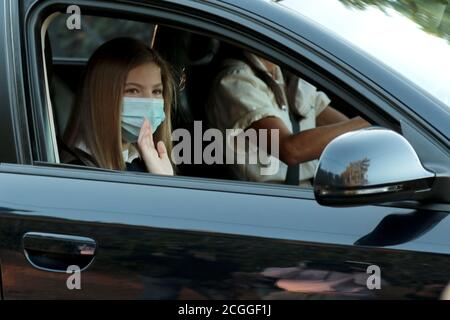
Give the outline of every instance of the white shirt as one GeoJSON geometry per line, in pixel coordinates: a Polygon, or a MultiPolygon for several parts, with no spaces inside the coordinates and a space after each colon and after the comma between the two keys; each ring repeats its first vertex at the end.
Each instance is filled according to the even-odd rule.
{"type": "Polygon", "coordinates": [[[134,147],[131,143],[127,149],[123,149],[122,154],[123,154],[123,158],[126,163],[132,163],[135,159],[140,157],[139,153],[135,147],[134,147]]]}
{"type": "MultiPolygon", "coordinates": [[[[281,109],[276,102],[274,94],[266,84],[254,74],[250,67],[242,61],[234,60],[227,60],[223,63],[224,68],[212,84],[212,94],[209,98],[207,108],[207,116],[210,127],[217,128],[225,134],[227,129],[247,129],[253,123],[267,117],[276,117],[282,120],[285,126],[292,132],[292,124],[289,117],[289,110],[285,105],[281,109]]],[[[299,121],[300,131],[316,128],[316,117],[329,105],[330,100],[326,95],[304,80],[300,79],[299,81],[295,104],[299,113],[304,118],[299,121]]],[[[288,166],[281,161],[278,171],[272,175],[261,175],[262,164],[236,164],[232,166],[233,174],[240,180],[262,182],[285,183],[288,166]]],[[[314,176],[318,161],[314,160],[300,164],[300,177],[299,186],[310,186],[309,180],[314,176]]],[[[284,88],[284,82],[281,70],[276,67],[274,80],[284,88]]],[[[260,60],[253,53],[246,56],[262,69],[268,71],[260,60]]]]}

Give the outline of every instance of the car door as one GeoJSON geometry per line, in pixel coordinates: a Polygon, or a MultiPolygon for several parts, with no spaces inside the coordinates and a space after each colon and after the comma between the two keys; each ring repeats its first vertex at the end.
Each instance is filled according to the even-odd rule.
{"type": "MultiPolygon", "coordinates": [[[[28,161],[24,156],[12,161],[6,158],[6,154],[33,153],[26,147],[33,139],[30,134],[20,136],[27,121],[20,109],[25,107],[10,98],[2,112],[13,110],[23,115],[8,122],[12,135],[1,135],[11,147],[3,153],[0,168],[0,255],[4,299],[43,299],[99,298],[128,299],[207,298],[211,299],[362,298],[437,298],[450,278],[448,270],[448,212],[440,207],[421,208],[409,203],[348,208],[321,207],[315,200],[312,191],[293,187],[178,177],[162,177],[150,175],[91,170],[48,164],[43,161],[28,161]],[[372,269],[379,278],[380,286],[372,287],[372,269]]],[[[9,81],[9,88],[1,87],[6,96],[12,97],[14,92],[9,81]]],[[[4,69],[10,73],[11,60],[7,60],[4,69]]],[[[188,10],[183,5],[178,10],[188,10]]],[[[4,83],[10,78],[3,76],[4,83]]]]}
{"type": "Polygon", "coordinates": [[[375,207],[337,209],[321,207],[307,194],[285,190],[292,196],[275,196],[260,194],[269,191],[264,187],[248,185],[240,192],[215,187],[213,182],[189,182],[181,178],[142,177],[138,175],[127,182],[120,173],[79,172],[75,169],[60,169],[7,165],[1,165],[1,250],[3,290],[5,299],[64,299],[68,298],[159,299],[193,298],[240,299],[333,297],[338,298],[437,298],[448,280],[448,258],[444,241],[447,236],[448,224],[447,213],[436,211],[427,212],[404,208],[375,207]],[[367,267],[377,265],[381,271],[381,290],[369,290],[367,267]],[[76,266],[80,268],[80,289],[71,289],[68,266],[76,266]]]}

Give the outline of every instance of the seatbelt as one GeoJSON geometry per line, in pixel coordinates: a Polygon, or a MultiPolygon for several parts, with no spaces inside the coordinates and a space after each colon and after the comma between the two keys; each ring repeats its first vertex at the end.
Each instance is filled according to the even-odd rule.
{"type": "MultiPolygon", "coordinates": [[[[285,184],[298,186],[299,185],[300,177],[300,164],[296,164],[294,165],[288,166],[288,168],[286,176],[285,184]]],[[[293,134],[296,134],[300,132],[300,126],[299,122],[292,113],[293,112],[289,111],[289,116],[292,126],[293,134]]]]}

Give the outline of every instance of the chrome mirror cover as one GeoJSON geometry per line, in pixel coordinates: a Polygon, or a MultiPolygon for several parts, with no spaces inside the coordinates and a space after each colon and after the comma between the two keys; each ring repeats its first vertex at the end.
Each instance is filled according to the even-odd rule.
{"type": "Polygon", "coordinates": [[[410,199],[420,198],[422,193],[430,191],[435,174],[424,168],[415,151],[407,140],[402,136],[394,131],[378,127],[373,127],[365,129],[354,131],[341,135],[330,142],[323,152],[320,158],[314,181],[314,193],[318,202],[325,205],[353,205],[374,203],[405,199],[410,199]]]}

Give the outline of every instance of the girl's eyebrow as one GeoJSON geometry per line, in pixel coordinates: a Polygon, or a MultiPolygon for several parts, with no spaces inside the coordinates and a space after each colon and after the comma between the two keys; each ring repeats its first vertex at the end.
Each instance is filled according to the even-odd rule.
{"type": "Polygon", "coordinates": [[[152,87],[155,88],[162,87],[162,83],[157,83],[159,84],[156,84],[152,87]]]}
{"type": "Polygon", "coordinates": [[[142,88],[143,88],[143,86],[137,83],[134,83],[130,82],[125,84],[127,85],[125,86],[136,86],[142,88]]]}

